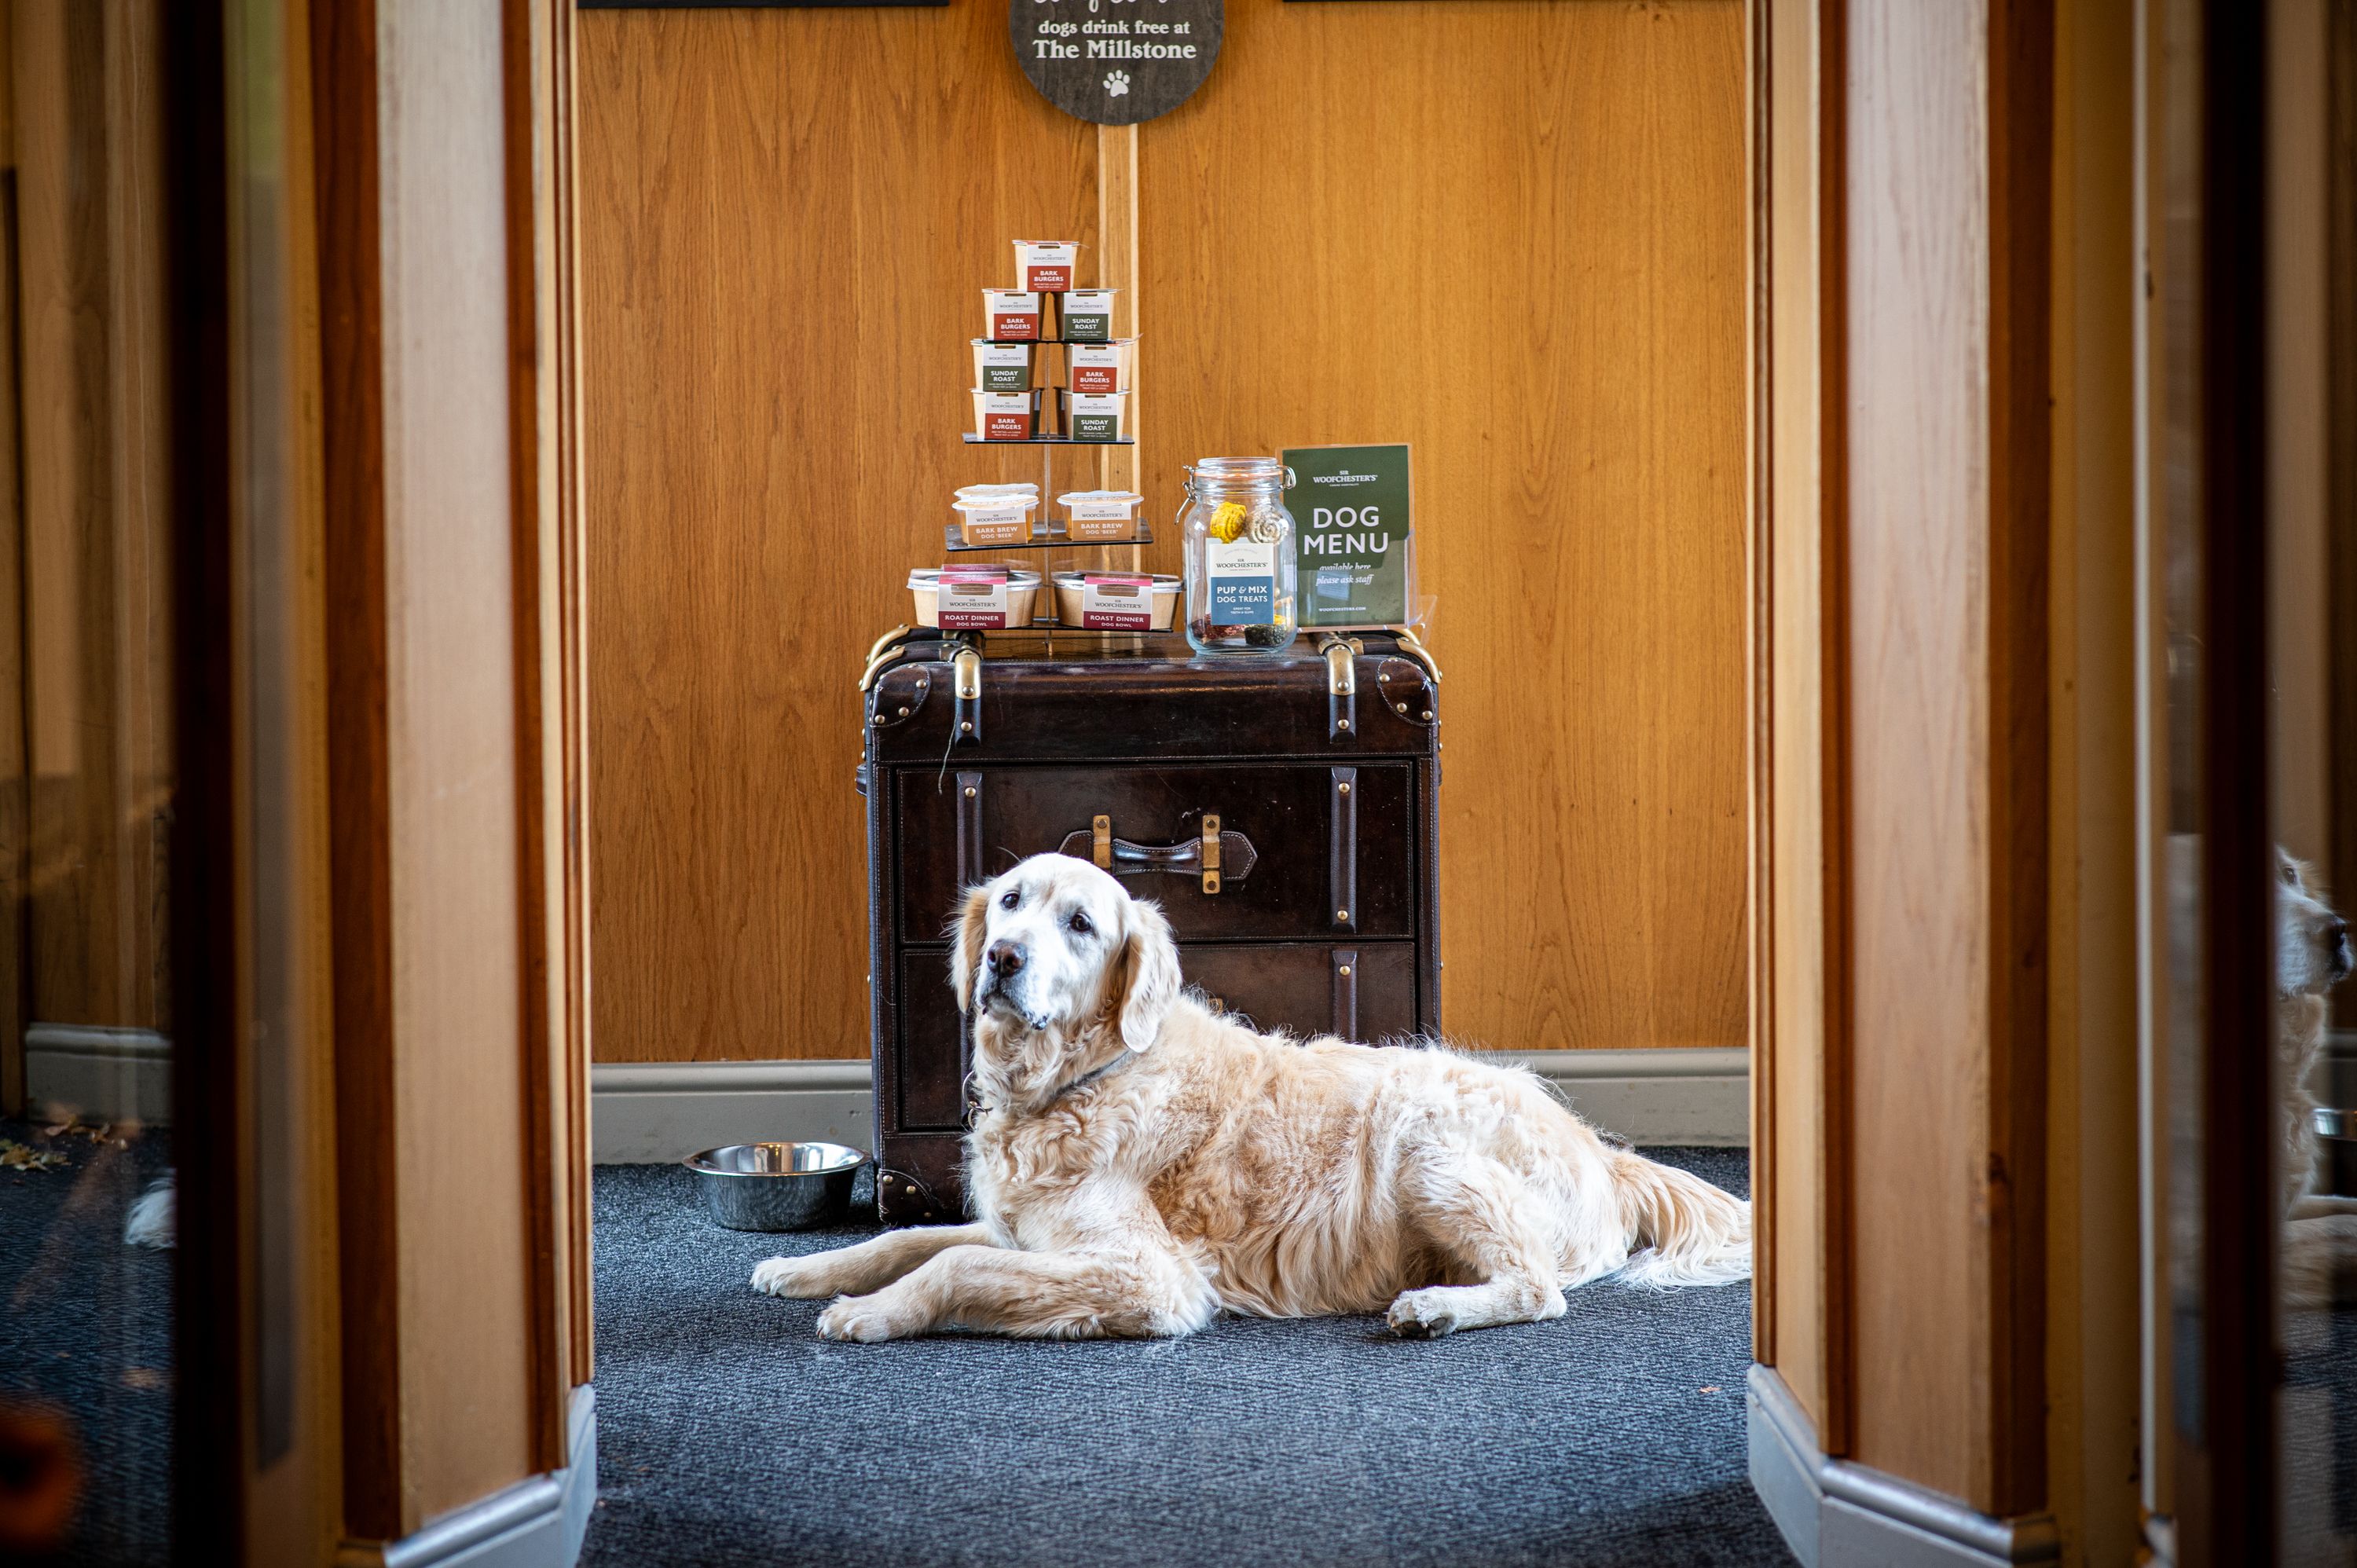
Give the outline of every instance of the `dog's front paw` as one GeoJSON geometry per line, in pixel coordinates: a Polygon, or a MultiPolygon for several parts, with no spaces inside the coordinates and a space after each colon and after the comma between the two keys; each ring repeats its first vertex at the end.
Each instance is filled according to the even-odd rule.
{"type": "Polygon", "coordinates": [[[1447,1300],[1446,1286],[1402,1293],[1394,1302],[1387,1315],[1387,1324],[1395,1335],[1408,1338],[1431,1338],[1448,1335],[1458,1326],[1457,1316],[1447,1300]]]}
{"type": "Polygon", "coordinates": [[[857,1297],[847,1296],[839,1298],[822,1312],[816,1323],[819,1335],[832,1340],[867,1343],[878,1342],[895,1337],[899,1330],[890,1313],[876,1296],[857,1297]]]}
{"type": "Polygon", "coordinates": [[[781,1256],[768,1259],[756,1266],[751,1278],[752,1287],[759,1292],[786,1298],[809,1299],[830,1294],[825,1288],[814,1281],[811,1259],[781,1256]]]}

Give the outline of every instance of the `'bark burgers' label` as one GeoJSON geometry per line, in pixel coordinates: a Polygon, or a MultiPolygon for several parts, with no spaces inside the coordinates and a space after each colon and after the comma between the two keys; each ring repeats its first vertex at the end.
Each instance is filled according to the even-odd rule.
{"type": "Polygon", "coordinates": [[[1072,287],[1078,244],[1071,242],[1034,242],[1019,240],[1013,242],[1017,257],[1018,278],[1024,290],[1038,292],[1063,292],[1072,287]]]}
{"type": "Polygon", "coordinates": [[[1222,626],[1261,626],[1274,624],[1276,544],[1246,539],[1230,542],[1206,541],[1205,564],[1209,618],[1213,624],[1222,626]]]}
{"type": "Polygon", "coordinates": [[[977,419],[977,435],[985,441],[1026,440],[1035,435],[1039,393],[975,392],[973,395],[977,419]]]}
{"type": "Polygon", "coordinates": [[[1129,343],[1124,342],[1097,345],[1075,345],[1068,350],[1070,391],[1086,393],[1125,392],[1129,391],[1129,343]]]}
{"type": "Polygon", "coordinates": [[[987,338],[998,341],[1036,341],[1040,338],[1041,295],[1037,292],[984,291],[988,326],[987,338]]]}

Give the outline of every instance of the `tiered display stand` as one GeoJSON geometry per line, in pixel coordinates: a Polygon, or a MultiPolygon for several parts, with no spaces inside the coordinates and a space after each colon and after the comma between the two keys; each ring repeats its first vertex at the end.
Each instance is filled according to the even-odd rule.
{"type": "MultiPolygon", "coordinates": [[[[1087,628],[1062,623],[1052,612],[1056,603],[1053,564],[1046,553],[1061,550],[1106,550],[1147,545],[1154,541],[1143,500],[1132,533],[1120,539],[1072,541],[1063,523],[1038,522],[1029,541],[1001,544],[966,543],[956,523],[945,526],[944,550],[950,553],[1016,554],[1040,552],[1040,592],[1050,612],[1021,628],[1009,628],[999,636],[1037,635],[1048,637],[1051,656],[1055,634],[1105,639],[1140,639],[1171,634],[1087,628]]],[[[1053,478],[1055,452],[1059,448],[1091,451],[1135,446],[1136,438],[1131,435],[1103,441],[1077,440],[1066,435],[1035,435],[1018,439],[991,439],[965,431],[961,439],[972,447],[1040,447],[1039,518],[1046,520],[1057,491],[1053,478]]],[[[1069,349],[1074,342],[1060,336],[1055,338],[984,340],[997,345],[1028,344],[1069,349]]],[[[943,632],[944,639],[980,641],[984,632],[943,632]]],[[[1068,360],[1064,380],[1069,392],[1071,377],[1068,360]]],[[[1077,346],[1100,347],[1099,343],[1085,340],[1077,346]]]]}

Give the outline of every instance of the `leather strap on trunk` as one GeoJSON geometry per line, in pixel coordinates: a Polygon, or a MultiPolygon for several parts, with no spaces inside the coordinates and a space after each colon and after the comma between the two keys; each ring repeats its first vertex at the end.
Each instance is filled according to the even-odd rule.
{"type": "Polygon", "coordinates": [[[1329,771],[1329,900],[1334,929],[1354,932],[1357,921],[1356,879],[1358,794],[1357,789],[1358,769],[1354,767],[1333,767],[1329,771]]]}

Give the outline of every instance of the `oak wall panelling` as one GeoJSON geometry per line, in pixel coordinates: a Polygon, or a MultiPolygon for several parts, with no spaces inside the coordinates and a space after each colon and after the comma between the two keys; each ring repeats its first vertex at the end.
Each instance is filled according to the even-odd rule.
{"type": "MultiPolygon", "coordinates": [[[[1435,600],[1430,638],[1445,666],[1446,779],[1440,800],[1445,1026],[1470,1044],[1517,1049],[1739,1045],[1746,1034],[1744,16],[1740,5],[1475,7],[1422,4],[1359,10],[1254,0],[1230,5],[1220,68],[1189,103],[1142,129],[1143,359],[1153,366],[1154,505],[1166,510],[1160,471],[1200,454],[1361,441],[1415,443],[1420,593],[1435,600]]],[[[1157,543],[1157,568],[1175,571],[1176,544],[1157,543]]]]}
{"type": "MultiPolygon", "coordinates": [[[[1012,275],[1012,237],[1079,237],[1085,277],[1098,266],[1099,145],[1123,141],[1054,111],[1024,81],[1006,45],[1004,13],[974,5],[945,9],[583,13],[577,19],[587,591],[593,605],[589,719],[595,1049],[601,1061],[865,1056],[865,841],[853,779],[861,746],[854,679],[875,636],[908,618],[907,571],[936,558],[947,499],[958,484],[1038,475],[1037,451],[978,454],[958,441],[983,290],[1012,275]]],[[[1060,454],[1058,478],[1082,478],[1077,455],[1060,454]]]]}
{"type": "Polygon", "coordinates": [[[1177,113],[1118,134],[1060,117],[1020,79],[993,11],[592,12],[579,17],[588,589],[597,608],[590,671],[597,1054],[602,1061],[857,1056],[866,1038],[861,840],[849,781],[860,744],[847,682],[875,633],[906,618],[905,571],[931,558],[942,497],[991,467],[956,441],[977,290],[1006,274],[1017,233],[1075,233],[1124,278],[1142,336],[1138,479],[1157,519],[1176,512],[1178,463],[1212,453],[1398,437],[1417,443],[1423,585],[1449,679],[1443,921],[1451,1033],[1495,1047],[1734,1046],[1745,1037],[1743,12],[1730,0],[1650,7],[1389,5],[1380,15],[1259,0],[1230,6],[1221,65],[1177,113]]]}

